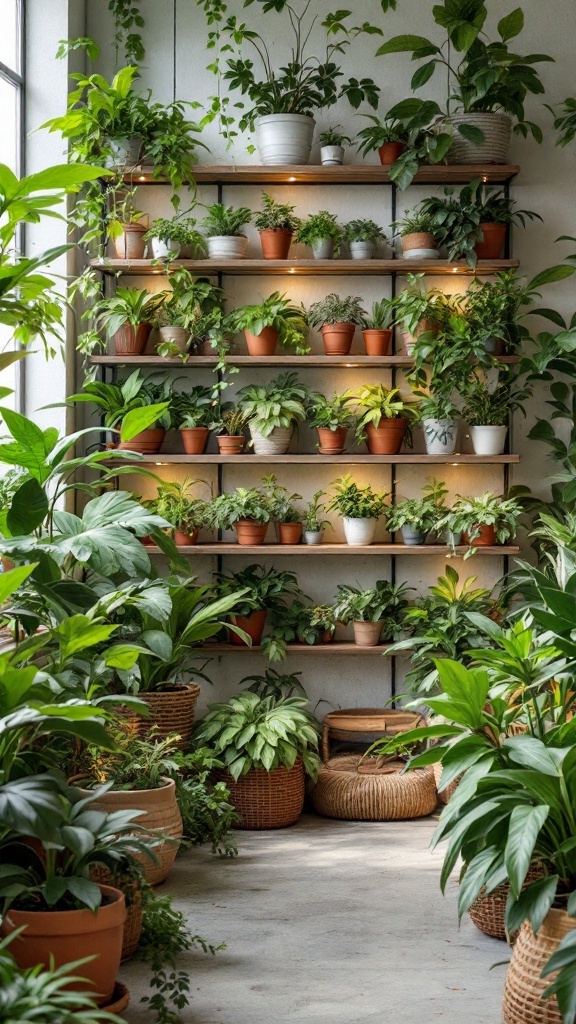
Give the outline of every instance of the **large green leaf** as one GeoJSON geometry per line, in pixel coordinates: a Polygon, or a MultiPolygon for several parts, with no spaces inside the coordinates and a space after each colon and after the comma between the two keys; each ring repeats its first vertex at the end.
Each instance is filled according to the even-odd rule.
{"type": "Polygon", "coordinates": [[[513,761],[526,767],[531,768],[546,775],[557,777],[561,776],[561,764],[568,752],[567,750],[559,750],[548,747],[539,739],[529,736],[513,737],[506,740],[504,745],[513,761]]]}
{"type": "Polygon", "coordinates": [[[557,874],[539,880],[533,883],[521,892],[519,898],[515,901],[512,892],[509,898],[506,911],[506,925],[510,932],[517,931],[525,921],[529,920],[535,933],[539,930],[547,914],[552,907],[556,894],[559,879],[557,874]]]}
{"type": "Polygon", "coordinates": [[[535,849],[540,832],[550,812],[550,808],[546,804],[535,807],[520,805],[515,807],[510,816],[506,846],[504,855],[507,872],[513,896],[517,898],[520,893],[534,856],[535,849]]]}
{"type": "Polygon", "coordinates": [[[143,431],[152,427],[169,407],[170,402],[164,402],[137,409],[133,409],[123,417],[120,436],[122,442],[128,442],[134,438],[143,431]]]}
{"type": "Polygon", "coordinates": [[[417,51],[421,49],[428,49],[432,52],[439,52],[438,47],[429,40],[424,37],[412,34],[401,34],[390,39],[388,42],[381,45],[376,52],[376,55],[384,55],[393,53],[417,51]]]}
{"type": "Polygon", "coordinates": [[[0,605],[4,603],[25,581],[32,573],[35,569],[38,563],[33,563],[16,567],[6,572],[0,573],[0,605]]]}
{"type": "Polygon", "coordinates": [[[41,526],[48,513],[49,507],[48,497],[45,490],[35,478],[31,478],[23,483],[15,493],[7,513],[7,528],[13,536],[30,534],[41,526]]]}
{"type": "Polygon", "coordinates": [[[511,12],[499,21],[497,28],[503,42],[506,42],[518,35],[522,30],[524,26],[524,15],[521,8],[517,8],[511,12]]]}

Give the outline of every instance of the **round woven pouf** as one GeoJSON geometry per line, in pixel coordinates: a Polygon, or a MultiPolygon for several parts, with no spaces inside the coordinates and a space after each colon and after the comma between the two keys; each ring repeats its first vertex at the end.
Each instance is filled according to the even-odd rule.
{"type": "Polygon", "coordinates": [[[250,830],[271,829],[290,826],[298,820],[303,808],[305,793],[305,779],[302,759],[298,759],[291,769],[280,766],[269,771],[262,769],[252,769],[236,781],[227,771],[218,770],[215,774],[217,778],[224,781],[230,792],[230,801],[242,818],[237,828],[250,830]]]}
{"type": "Polygon", "coordinates": [[[401,773],[405,763],[400,761],[384,762],[380,759],[343,754],[331,758],[320,770],[317,782],[312,794],[315,810],[323,816],[346,820],[362,820],[383,821],[415,818],[425,816],[433,812],[437,804],[434,776],[430,768],[401,773]]]}

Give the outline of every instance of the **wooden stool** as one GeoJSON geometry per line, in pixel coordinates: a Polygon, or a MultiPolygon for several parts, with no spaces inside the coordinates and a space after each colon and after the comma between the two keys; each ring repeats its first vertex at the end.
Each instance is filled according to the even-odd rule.
{"type": "Polygon", "coordinates": [[[382,708],[350,708],[328,713],[324,718],[321,742],[321,759],[326,764],[330,757],[330,740],[352,743],[364,742],[371,743],[381,738],[394,736],[425,725],[426,721],[421,715],[415,712],[382,708]]]}

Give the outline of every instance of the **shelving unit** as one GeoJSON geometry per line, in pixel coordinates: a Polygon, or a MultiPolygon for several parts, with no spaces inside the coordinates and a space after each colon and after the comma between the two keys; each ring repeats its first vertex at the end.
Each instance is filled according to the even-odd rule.
{"type": "MultiPolygon", "coordinates": [[[[215,277],[221,286],[226,278],[242,276],[325,276],[390,277],[393,296],[396,291],[396,281],[409,273],[467,277],[484,276],[519,267],[519,261],[511,258],[509,237],[501,261],[479,261],[475,272],[464,261],[389,259],[364,260],[338,259],[330,260],[294,259],[271,261],[260,259],[222,260],[179,260],[173,265],[185,268],[198,275],[215,277]]],[[[396,466],[502,466],[504,490],[508,486],[510,465],[520,462],[516,454],[485,457],[468,454],[441,456],[414,454],[383,456],[353,453],[334,456],[299,453],[274,456],[205,454],[193,456],[160,452],[133,460],[135,473],[139,466],[216,465],[218,470],[218,493],[225,489],[224,473],[227,466],[325,465],[344,466],[364,465],[391,466],[391,501],[395,501],[397,486],[396,466]]],[[[217,185],[217,201],[224,202],[224,188],[239,185],[300,185],[313,186],[368,185],[391,188],[392,221],[397,216],[397,186],[389,179],[389,168],[376,165],[346,165],[341,167],[231,166],[200,166],[194,170],[197,184],[217,185]]],[[[400,543],[379,543],[361,548],[338,543],[315,546],[270,544],[244,546],[220,540],[179,548],[184,555],[214,557],[220,569],[223,556],[332,558],[388,556],[391,560],[391,581],[396,581],[397,559],[407,557],[453,556],[452,548],[442,545],[407,546],[400,543]]],[[[244,355],[228,355],[229,366],[240,369],[285,367],[338,369],[365,368],[388,370],[394,387],[397,373],[412,367],[411,357],[395,354],[379,358],[353,353],[343,358],[314,354],[304,356],[284,355],[260,358],[244,355]]],[[[520,168],[515,165],[422,166],[412,184],[420,186],[464,184],[479,176],[487,184],[502,185],[506,195],[520,168]]],[[[140,357],[99,355],[89,361],[105,375],[109,370],[114,380],[120,367],[151,369],[160,368],[186,370],[217,367],[218,359],[211,355],[192,355],[185,361],[149,355],[140,357]]],[[[166,268],[155,260],[93,260],[91,266],[111,282],[119,276],[157,277],[166,273],[166,268]]],[[[389,644],[367,649],[344,641],[325,645],[289,644],[288,654],[381,656],[389,644]]],[[[478,548],[475,557],[500,557],[507,572],[508,558],[520,551],[515,545],[478,548]]],[[[219,643],[206,645],[206,652],[218,655],[259,653],[262,649],[219,643]]],[[[129,183],[140,186],[162,186],[167,182],[153,176],[150,168],[143,167],[130,174],[129,183]]],[[[517,364],[518,356],[501,357],[501,363],[517,364]]],[[[395,695],[395,667],[391,657],[392,691],[395,695]]],[[[146,546],[149,554],[161,554],[159,547],[146,546]]],[[[455,553],[462,556],[468,549],[460,546],[455,553]]],[[[118,463],[111,454],[110,465],[118,463]]]]}

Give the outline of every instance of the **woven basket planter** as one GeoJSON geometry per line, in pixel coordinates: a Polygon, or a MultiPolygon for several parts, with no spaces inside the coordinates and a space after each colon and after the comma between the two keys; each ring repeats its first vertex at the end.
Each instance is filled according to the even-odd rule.
{"type": "Polygon", "coordinates": [[[160,738],[165,738],[171,733],[177,733],[180,738],[175,745],[179,750],[187,750],[194,722],[194,711],[200,692],[200,686],[190,683],[185,683],[171,687],[159,692],[139,693],[138,697],[150,706],[150,715],[137,717],[137,727],[139,736],[143,738],[147,736],[151,728],[156,727],[155,737],[160,738]]]}
{"type": "Polygon", "coordinates": [[[275,428],[270,435],[266,437],[251,426],[250,431],[253,443],[254,453],[258,455],[267,455],[286,454],[289,447],[292,435],[292,428],[275,428]]]}
{"type": "Polygon", "coordinates": [[[298,820],[303,808],[305,792],[305,780],[303,764],[300,758],[291,769],[280,766],[268,772],[264,769],[252,769],[236,781],[227,771],[219,771],[215,773],[218,779],[224,781],[230,792],[230,801],[242,818],[238,828],[254,830],[272,829],[290,826],[298,820]]]}
{"type": "Polygon", "coordinates": [[[436,807],[436,792],[433,773],[429,768],[401,774],[405,763],[400,761],[386,762],[376,758],[363,758],[357,755],[337,755],[321,767],[316,785],[312,793],[315,810],[323,816],[345,820],[360,820],[383,821],[409,819],[429,815],[436,807]]]}
{"type": "Polygon", "coordinates": [[[554,974],[542,979],[541,971],[566,934],[576,927],[576,920],[561,910],[551,910],[536,936],[528,922],[522,926],[515,944],[512,959],[506,975],[503,1008],[503,1024],[562,1024],[562,1018],[556,998],[542,1000],[541,996],[554,979],[554,974]]]}
{"type": "Polygon", "coordinates": [[[450,163],[457,164],[482,164],[486,163],[503,164],[507,163],[511,132],[511,119],[508,115],[500,113],[470,113],[451,115],[450,121],[454,129],[454,137],[448,156],[450,163]],[[477,145],[467,140],[459,133],[458,128],[459,124],[470,124],[480,129],[486,138],[483,144],[477,145]]]}
{"type": "MultiPolygon", "coordinates": [[[[478,929],[492,937],[506,941],[508,938],[505,923],[505,915],[506,905],[510,890],[509,883],[505,883],[486,895],[483,889],[469,909],[469,916],[478,929]]],[[[523,885],[523,889],[542,876],[542,871],[531,868],[523,885]]],[[[518,933],[510,935],[510,944],[513,944],[518,933]]]]}

